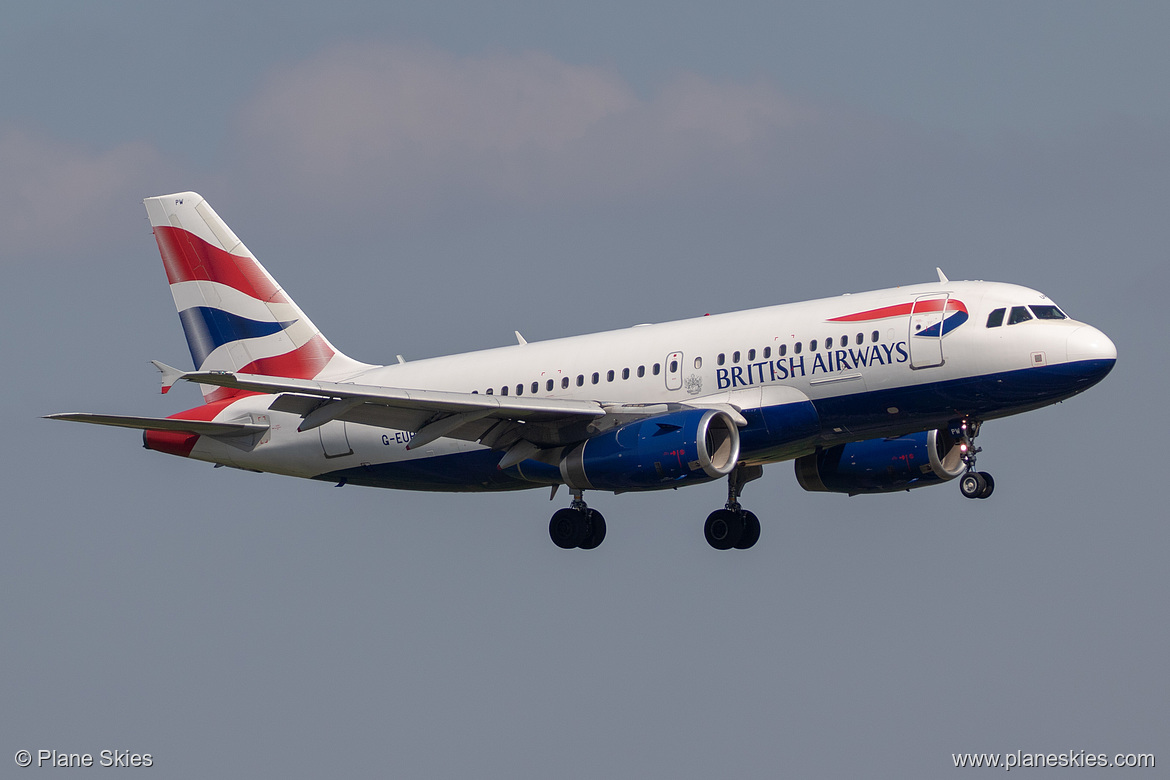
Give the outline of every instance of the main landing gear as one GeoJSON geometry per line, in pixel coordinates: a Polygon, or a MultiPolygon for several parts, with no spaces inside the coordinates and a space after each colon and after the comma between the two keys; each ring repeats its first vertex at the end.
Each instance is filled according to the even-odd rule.
{"type": "Polygon", "coordinates": [[[606,528],[604,517],[596,510],[587,507],[580,490],[574,490],[570,508],[562,509],[555,512],[550,521],[549,528],[550,537],[557,546],[563,549],[593,549],[599,546],[605,538],[606,528]]]}
{"type": "Polygon", "coordinates": [[[718,550],[739,549],[749,549],[759,540],[761,529],[759,519],[755,514],[741,507],[738,500],[746,483],[762,476],[762,466],[741,466],[736,467],[728,476],[728,500],[724,509],[717,510],[709,515],[704,526],[705,537],[710,546],[718,550]]]}
{"type": "Polygon", "coordinates": [[[982,450],[973,444],[979,431],[980,422],[971,420],[963,420],[960,427],[961,433],[959,444],[961,451],[961,458],[966,467],[966,472],[960,477],[960,489],[963,496],[972,499],[979,498],[984,499],[991,496],[995,485],[993,477],[988,472],[980,472],[975,470],[976,456],[982,450]]]}
{"type": "MultiPolygon", "coordinates": [[[[762,466],[746,466],[740,465],[728,475],[728,499],[724,509],[717,510],[709,515],[704,526],[705,539],[714,548],[720,550],[752,548],[759,539],[761,531],[760,521],[754,513],[743,508],[738,501],[746,483],[761,477],[763,472],[762,466]]],[[[571,507],[556,511],[549,522],[549,534],[553,542],[562,549],[594,549],[602,543],[606,534],[606,523],[600,512],[587,507],[581,490],[573,490],[571,507]]]]}

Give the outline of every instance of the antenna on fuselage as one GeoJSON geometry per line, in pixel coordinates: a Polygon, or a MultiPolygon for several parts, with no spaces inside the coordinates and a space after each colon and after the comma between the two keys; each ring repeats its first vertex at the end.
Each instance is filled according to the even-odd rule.
{"type": "Polygon", "coordinates": [[[938,275],[939,283],[949,283],[949,280],[944,273],[939,267],[936,267],[936,271],[938,275]]]}

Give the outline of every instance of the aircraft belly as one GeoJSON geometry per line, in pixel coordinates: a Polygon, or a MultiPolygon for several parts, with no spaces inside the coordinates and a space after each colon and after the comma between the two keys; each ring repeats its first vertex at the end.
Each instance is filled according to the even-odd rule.
{"type": "Polygon", "coordinates": [[[517,478],[497,468],[503,453],[485,449],[380,463],[367,463],[323,473],[313,478],[325,481],[375,487],[422,491],[463,492],[485,492],[519,490],[546,486],[517,478]]]}
{"type": "Polygon", "coordinates": [[[942,425],[958,416],[974,415],[983,419],[1006,416],[1053,403],[1083,391],[1102,379],[1112,367],[1113,360],[1100,360],[1021,369],[973,377],[965,377],[819,399],[814,402],[826,433],[838,428],[845,432],[873,436],[892,435],[942,425]]]}

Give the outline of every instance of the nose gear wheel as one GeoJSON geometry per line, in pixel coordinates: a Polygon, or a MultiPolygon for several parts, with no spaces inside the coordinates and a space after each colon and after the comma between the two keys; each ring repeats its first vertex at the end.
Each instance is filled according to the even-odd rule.
{"type": "Polygon", "coordinates": [[[975,446],[975,439],[982,424],[977,420],[963,419],[960,425],[959,445],[961,449],[961,458],[967,470],[962,476],[959,483],[961,492],[964,497],[974,499],[984,499],[990,497],[994,489],[995,483],[993,477],[987,472],[976,471],[976,455],[983,450],[975,446]]]}

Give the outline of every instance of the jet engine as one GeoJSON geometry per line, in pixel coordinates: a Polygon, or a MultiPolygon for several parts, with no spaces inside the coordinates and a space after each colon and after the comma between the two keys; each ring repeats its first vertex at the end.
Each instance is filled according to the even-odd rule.
{"type": "Polygon", "coordinates": [[[609,490],[617,492],[671,487],[685,483],[709,481],[727,475],[737,465],[740,449],[739,431],[731,417],[725,411],[694,409],[647,418],[593,437],[572,448],[560,462],[562,480],[572,488],[609,490]]]}
{"type": "Polygon", "coordinates": [[[947,430],[932,430],[903,436],[855,442],[839,445],[796,459],[795,470],[798,482],[807,491],[855,494],[892,492],[941,483],[961,475],[965,471],[960,444],[947,430]]]}

